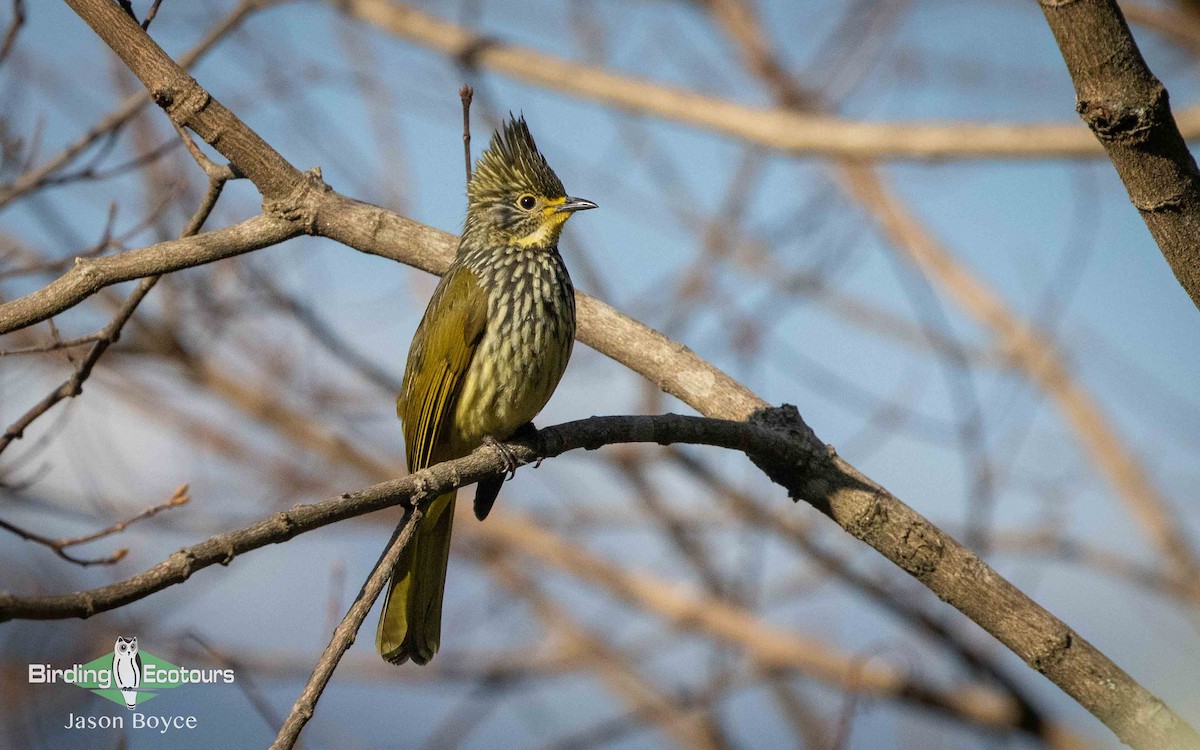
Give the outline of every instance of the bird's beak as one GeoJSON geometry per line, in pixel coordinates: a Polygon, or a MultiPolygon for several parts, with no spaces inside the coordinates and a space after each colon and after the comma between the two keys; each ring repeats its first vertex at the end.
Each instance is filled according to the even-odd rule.
{"type": "Polygon", "coordinates": [[[599,206],[595,203],[585,199],[573,197],[567,197],[562,205],[560,205],[554,213],[564,213],[568,214],[583,210],[593,209],[599,206]]]}

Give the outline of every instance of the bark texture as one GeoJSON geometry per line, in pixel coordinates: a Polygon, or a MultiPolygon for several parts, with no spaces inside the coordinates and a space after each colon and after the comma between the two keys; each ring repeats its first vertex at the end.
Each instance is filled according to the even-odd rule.
{"type": "Polygon", "coordinates": [[[1146,64],[1115,0],[1041,0],[1041,6],[1075,84],[1077,111],[1106,150],[1131,198],[1178,280],[1194,302],[1200,308],[1200,173],[1171,112],[1167,90],[1146,64]]]}

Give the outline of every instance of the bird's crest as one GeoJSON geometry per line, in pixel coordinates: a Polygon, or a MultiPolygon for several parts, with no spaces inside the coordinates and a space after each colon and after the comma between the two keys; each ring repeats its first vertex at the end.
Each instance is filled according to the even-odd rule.
{"type": "Polygon", "coordinates": [[[551,198],[566,196],[564,187],[539,151],[523,116],[513,116],[510,112],[510,117],[503,127],[495,132],[488,147],[477,162],[468,189],[468,198],[473,202],[508,198],[515,191],[527,190],[551,198]]]}

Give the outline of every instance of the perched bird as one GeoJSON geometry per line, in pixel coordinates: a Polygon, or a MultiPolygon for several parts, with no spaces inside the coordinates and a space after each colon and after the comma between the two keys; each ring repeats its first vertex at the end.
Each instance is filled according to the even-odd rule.
{"type": "MultiPolygon", "coordinates": [[[[539,151],[523,117],[510,117],[477,162],[469,182],[467,214],[456,257],[435,290],[411,344],[396,410],[403,424],[408,468],[413,472],[467,454],[483,443],[506,439],[530,423],[550,398],[567,366],[575,334],[574,291],[557,245],[563,225],[574,212],[597,207],[593,202],[567,196],[562,184],[539,151]]],[[[392,572],[377,630],[376,647],[387,662],[427,664],[439,648],[442,604],[456,494],[451,492],[431,502],[392,572]]],[[[475,513],[482,521],[494,501],[501,479],[482,483],[476,494],[475,513]]]]}
{"type": "Polygon", "coordinates": [[[143,665],[139,650],[136,636],[130,639],[119,635],[114,647],[114,658],[112,670],[114,683],[121,692],[127,707],[132,710],[136,708],[137,702],[137,690],[140,686],[143,665]]]}

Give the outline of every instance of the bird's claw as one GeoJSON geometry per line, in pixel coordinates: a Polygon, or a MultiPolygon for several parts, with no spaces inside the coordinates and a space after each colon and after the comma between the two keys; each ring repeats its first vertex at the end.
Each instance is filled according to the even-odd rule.
{"type": "Polygon", "coordinates": [[[515,455],[509,447],[492,436],[488,435],[483,438],[482,444],[495,449],[501,456],[508,479],[515,478],[516,470],[520,464],[515,455]]]}

